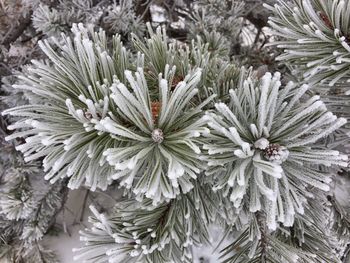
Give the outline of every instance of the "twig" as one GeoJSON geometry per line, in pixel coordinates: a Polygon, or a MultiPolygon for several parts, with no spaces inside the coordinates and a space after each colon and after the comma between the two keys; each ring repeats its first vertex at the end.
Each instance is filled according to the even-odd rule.
{"type": "Polygon", "coordinates": [[[88,188],[85,193],[84,199],[83,201],[82,210],[80,216],[79,222],[82,222],[83,220],[84,215],[85,211],[85,209],[87,201],[88,196],[90,191],[89,190],[88,188]]]}
{"type": "Polygon", "coordinates": [[[266,220],[265,215],[264,215],[260,212],[256,212],[258,213],[255,213],[261,235],[261,241],[260,239],[261,245],[261,250],[260,259],[262,263],[266,262],[266,258],[268,242],[267,237],[266,220]]]}
{"type": "Polygon", "coordinates": [[[18,21],[18,26],[14,27],[12,27],[10,31],[6,34],[1,44],[5,46],[7,48],[9,48],[11,43],[18,39],[26,29],[31,23],[31,17],[33,13],[32,9],[25,17],[21,17],[18,21]]]}
{"type": "Polygon", "coordinates": [[[151,0],[139,0],[136,2],[135,11],[136,15],[137,15],[145,22],[151,21],[152,19],[152,17],[150,11],[150,5],[151,5],[153,1],[151,0]]]}
{"type": "Polygon", "coordinates": [[[65,218],[65,209],[64,207],[62,211],[63,223],[63,229],[64,233],[67,233],[70,238],[71,236],[71,235],[67,228],[67,224],[65,218]]]}
{"type": "Polygon", "coordinates": [[[105,211],[105,208],[97,202],[96,201],[95,199],[90,197],[89,199],[94,206],[96,206],[99,211],[100,212],[105,211]]]}
{"type": "Polygon", "coordinates": [[[262,31],[262,29],[261,28],[257,28],[257,33],[254,40],[254,45],[258,43],[260,36],[260,35],[262,31]]]}

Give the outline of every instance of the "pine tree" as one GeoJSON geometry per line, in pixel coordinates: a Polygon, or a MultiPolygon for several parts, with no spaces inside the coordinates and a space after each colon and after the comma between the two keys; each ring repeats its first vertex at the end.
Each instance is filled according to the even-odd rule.
{"type": "Polygon", "coordinates": [[[59,262],[59,256],[45,246],[44,237],[54,228],[56,219],[64,208],[69,190],[86,188],[88,193],[103,193],[107,199],[111,191],[120,191],[123,195],[108,210],[98,203],[90,205],[89,224],[79,232],[82,243],[74,249],[76,262],[109,262],[188,263],[197,262],[193,247],[212,246],[211,226],[219,226],[224,233],[217,247],[221,255],[215,262],[232,263],[277,262],[300,263],[347,262],[350,256],[350,209],[340,201],[336,184],[341,179],[346,181],[349,175],[349,108],[348,69],[350,0],[241,1],[237,0],[153,1],[130,0],[110,1],[81,0],[67,1],[24,0],[11,2],[4,0],[0,2],[4,15],[1,29],[9,32],[0,38],[2,83],[1,88],[0,149],[0,262],[59,262]],[[10,23],[15,17],[20,22],[17,28],[10,23]]]}

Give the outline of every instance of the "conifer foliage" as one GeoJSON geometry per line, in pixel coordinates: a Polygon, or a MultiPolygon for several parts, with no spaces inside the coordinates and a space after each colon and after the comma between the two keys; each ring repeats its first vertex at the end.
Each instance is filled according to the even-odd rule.
{"type": "Polygon", "coordinates": [[[243,82],[242,86],[230,91],[231,99],[229,105],[222,103],[215,103],[215,111],[207,113],[205,117],[211,130],[207,136],[208,142],[202,147],[207,150],[209,162],[206,174],[213,176],[214,188],[222,190],[230,198],[235,208],[248,207],[250,212],[256,212],[262,209],[266,212],[268,229],[276,230],[278,221],[287,226],[293,226],[295,213],[305,214],[303,204],[307,195],[307,186],[310,185],[325,191],[329,190],[327,183],[331,181],[318,165],[329,166],[347,166],[347,156],[336,151],[323,149],[319,146],[313,146],[319,139],[328,135],[336,129],[346,123],[346,119],[338,118],[328,111],[318,96],[314,96],[303,102],[298,101],[310,87],[306,85],[298,86],[291,82],[281,89],[280,76],[279,72],[273,75],[268,73],[258,82],[249,78],[243,82]],[[294,186],[305,186],[303,190],[294,186]],[[249,199],[243,197],[249,194],[249,199]]]}
{"type": "MultiPolygon", "coordinates": [[[[348,84],[350,0],[315,0],[271,1],[263,8],[260,1],[217,0],[183,1],[62,1],[55,3],[40,1],[24,1],[20,7],[37,8],[30,15],[32,31],[22,34],[38,34],[31,40],[35,47],[30,63],[16,72],[16,80],[10,74],[2,79],[5,96],[2,104],[0,148],[5,153],[0,156],[0,208],[0,262],[59,262],[58,257],[44,246],[43,239],[55,225],[55,220],[65,205],[69,190],[86,189],[107,198],[111,192],[121,192],[120,198],[107,210],[96,202],[90,208],[89,223],[80,232],[81,243],[73,249],[76,262],[151,263],[197,263],[194,247],[217,245],[220,256],[212,262],[232,263],[281,262],[293,263],[347,262],[350,254],[350,212],[338,200],[336,181],[348,178],[349,116],[348,84]],[[222,242],[213,245],[211,231],[214,225],[223,228],[222,242]],[[165,20],[157,23],[155,10],[160,11],[165,20]],[[270,47],[277,44],[280,49],[272,52],[270,47]],[[246,53],[259,54],[252,59],[246,53]]],[[[1,44],[6,57],[10,54],[6,36],[1,44]]]]}
{"type": "Polygon", "coordinates": [[[331,86],[341,80],[347,80],[349,76],[349,54],[350,50],[349,41],[349,28],[350,2],[342,0],[313,1],[309,0],[301,1],[290,3],[284,1],[280,1],[273,7],[268,7],[274,12],[275,16],[270,18],[269,22],[275,35],[284,37],[276,43],[279,47],[284,49],[284,53],[279,56],[278,59],[291,62],[295,70],[302,72],[306,81],[319,81],[326,82],[331,86]]]}

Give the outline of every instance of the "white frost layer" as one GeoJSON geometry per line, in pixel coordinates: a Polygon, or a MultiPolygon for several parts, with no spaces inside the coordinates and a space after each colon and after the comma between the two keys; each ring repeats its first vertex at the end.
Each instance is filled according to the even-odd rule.
{"type": "MultiPolygon", "coordinates": [[[[46,236],[43,243],[49,248],[55,251],[62,263],[72,263],[74,255],[71,249],[79,247],[83,244],[79,240],[79,230],[84,229],[84,225],[88,226],[87,218],[91,213],[88,207],[90,203],[89,200],[86,205],[83,222],[78,223],[85,194],[85,190],[74,190],[69,193],[67,204],[68,209],[65,210],[64,220],[61,212],[57,220],[59,223],[66,222],[67,229],[70,235],[67,233],[62,232],[56,236],[46,236]]],[[[224,234],[220,228],[213,226],[210,230],[213,242],[211,246],[194,247],[194,263],[213,263],[218,262],[220,249],[229,244],[229,241],[224,241],[220,248],[214,252],[214,249],[224,234]]]]}

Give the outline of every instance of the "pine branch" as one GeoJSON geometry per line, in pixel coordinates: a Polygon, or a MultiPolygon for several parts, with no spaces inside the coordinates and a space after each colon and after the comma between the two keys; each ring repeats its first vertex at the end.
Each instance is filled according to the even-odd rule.
{"type": "Polygon", "coordinates": [[[348,1],[335,1],[330,0],[324,1],[317,0],[313,1],[303,1],[295,0],[291,2],[278,1],[275,7],[265,5],[274,15],[270,17],[269,22],[273,35],[280,39],[273,43],[285,51],[277,59],[290,63],[295,72],[307,81],[313,83],[325,83],[331,87],[337,83],[342,83],[348,79],[350,73],[348,69],[348,60],[350,48],[347,38],[349,34],[349,21],[347,18],[350,11],[350,5],[348,1]],[[314,49],[315,45],[317,45],[318,49],[314,49]]]}
{"type": "MultiPolygon", "coordinates": [[[[325,199],[332,177],[341,169],[347,169],[349,157],[332,148],[347,143],[347,88],[343,81],[347,79],[349,5],[342,1],[294,1],[295,8],[284,2],[264,10],[256,7],[262,1],[207,0],[185,1],[128,1],[80,1],[56,1],[55,9],[46,4],[36,8],[33,14],[33,25],[43,38],[39,44],[47,60],[33,60],[28,69],[24,68],[14,88],[25,98],[2,114],[14,117],[11,125],[0,119],[6,140],[22,140],[15,148],[23,153],[25,161],[40,160],[43,164],[46,180],[53,184],[39,195],[23,181],[12,185],[10,192],[1,188],[0,209],[0,228],[4,240],[0,248],[18,261],[43,262],[56,259],[52,253],[39,246],[38,242],[54,223],[66,200],[68,189],[87,187],[80,217],[81,221],[89,191],[106,190],[109,185],[123,188],[124,199],[116,201],[116,207],[103,213],[92,207],[91,228],[81,231],[81,238],[85,243],[75,258],[93,262],[193,263],[193,246],[210,242],[208,224],[215,223],[225,226],[235,241],[222,250],[221,259],[223,263],[292,262],[308,263],[337,262],[348,253],[336,233],[345,230],[330,223],[333,218],[347,226],[348,222],[334,201],[331,208],[325,199]],[[241,68],[236,64],[267,64],[276,69],[273,57],[264,44],[258,48],[268,12],[275,13],[269,22],[281,46],[287,49],[279,58],[292,64],[302,82],[335,84],[335,89],[287,82],[288,75],[266,73],[267,66],[258,70],[241,68]],[[166,27],[154,29],[148,21],[152,21],[151,5],[163,6],[166,27]],[[60,31],[67,31],[73,22],[72,32],[59,35],[60,31]],[[100,25],[106,30],[93,31],[100,25]],[[173,21],[181,21],[175,28],[173,21]],[[44,39],[48,34],[56,38],[44,39]],[[90,23],[85,26],[74,22],[90,23]],[[148,36],[143,38],[147,26],[148,36]]],[[[21,158],[13,153],[13,164],[5,160],[6,168],[13,166],[15,175],[26,175],[26,170],[31,171],[38,165],[17,165],[21,158]]]]}
{"type": "Polygon", "coordinates": [[[132,200],[125,200],[119,203],[110,215],[100,214],[93,208],[94,218],[89,219],[93,224],[93,228],[81,232],[82,238],[86,243],[84,248],[76,249],[80,254],[76,259],[84,259],[88,262],[92,262],[96,259],[101,260],[115,260],[119,262],[159,262],[172,260],[174,262],[192,262],[191,250],[191,246],[198,243],[209,242],[207,228],[209,221],[212,217],[207,218],[201,214],[204,210],[208,213],[215,213],[209,204],[205,204],[198,194],[206,191],[205,187],[197,185],[196,190],[168,203],[163,204],[157,207],[152,206],[150,200],[139,203],[132,200]]]}
{"type": "Polygon", "coordinates": [[[280,89],[281,83],[279,74],[272,76],[269,72],[260,80],[254,80],[249,77],[241,83],[242,87],[229,91],[231,99],[228,103],[215,103],[216,111],[208,112],[205,117],[211,132],[206,134],[207,140],[203,147],[207,152],[209,169],[205,173],[215,181],[214,189],[221,190],[229,197],[237,211],[246,207],[250,212],[265,211],[267,215],[267,225],[270,230],[276,230],[277,222],[281,222],[286,226],[293,225],[295,213],[304,214],[305,197],[309,196],[307,185],[311,185],[324,191],[329,191],[330,173],[324,172],[318,165],[330,166],[335,165],[347,166],[347,155],[341,155],[336,151],[315,147],[312,145],[346,123],[345,119],[338,119],[331,113],[326,111],[325,106],[318,96],[311,97],[303,103],[298,102],[301,96],[310,88],[306,85],[298,86],[290,81],[284,89],[280,89]],[[308,122],[307,129],[303,124],[308,122]],[[326,160],[320,156],[328,156],[326,160]],[[321,128],[324,124],[328,127],[321,128]]]}
{"type": "Polygon", "coordinates": [[[30,25],[32,21],[31,22],[31,17],[33,13],[33,12],[31,9],[23,18],[23,16],[19,18],[18,25],[14,26],[11,27],[11,28],[2,40],[1,44],[5,46],[7,48],[9,48],[11,43],[12,43],[20,37],[23,33],[30,25]]]}

